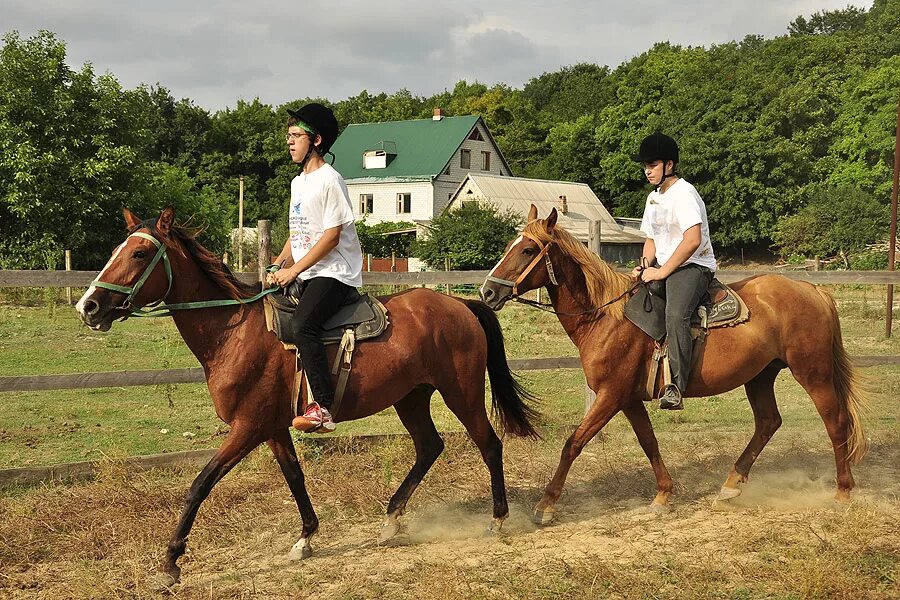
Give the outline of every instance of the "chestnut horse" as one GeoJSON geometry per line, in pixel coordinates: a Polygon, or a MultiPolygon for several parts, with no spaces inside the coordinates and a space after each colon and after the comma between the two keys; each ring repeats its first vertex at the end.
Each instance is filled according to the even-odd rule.
{"type": "MultiPolygon", "coordinates": [[[[158,583],[169,586],[181,577],[177,561],[185,551],[187,538],[201,504],[216,483],[263,441],[271,448],[297,504],[302,521],[302,535],[289,554],[293,560],[311,556],[310,537],[317,531],[318,523],[289,431],[292,419],[291,396],[295,359],[267,329],[262,302],[243,302],[256,291],[235,278],[222,261],[203,248],[188,230],[174,224],[174,211],[168,206],[157,219],[142,222],[125,208],[124,214],[130,233],[76,306],[82,320],[95,330],[108,331],[113,320],[133,315],[132,307],[146,306],[165,298],[179,332],[204,369],[209,390],[218,416],[231,428],[217,452],[193,482],[178,523],[169,542],[158,583]],[[199,302],[204,305],[196,310],[178,310],[199,302]]],[[[445,447],[430,414],[430,398],[437,389],[478,447],[490,473],[493,508],[490,530],[498,531],[508,514],[502,459],[502,445],[487,416],[485,406],[485,371],[490,375],[494,409],[507,433],[523,436],[537,436],[531,422],[537,413],[525,403],[531,396],[516,382],[507,364],[502,333],[495,313],[480,301],[459,299],[424,289],[413,289],[381,299],[392,323],[383,336],[360,344],[354,352],[353,369],[336,422],[363,418],[392,406],[415,443],[416,462],[389,502],[380,542],[399,532],[399,518],[414,490],[445,447]]]]}
{"type": "MultiPolygon", "coordinates": [[[[690,377],[685,397],[712,396],[744,385],[755,419],[755,433],[726,478],[718,498],[726,500],[741,494],[739,484],[746,483],[751,465],[782,422],[773,390],[777,373],[786,367],[811,397],[832,441],[837,471],[837,499],[846,499],[854,485],[850,464],[861,459],[868,448],[859,417],[863,402],[851,363],[843,347],[839,321],[834,302],[828,293],[808,283],[793,281],[778,275],[755,276],[731,285],[750,309],[750,320],[734,327],[711,329],[690,377]]],[[[562,449],[559,465],[535,509],[534,519],[537,524],[550,523],[569,469],[583,448],[619,410],[624,412],[655,472],[658,491],[650,509],[668,511],[674,484],[659,454],[658,444],[645,406],[647,381],[654,344],[652,339],[624,317],[624,299],[633,281],[613,269],[559,226],[555,209],[541,221],[533,204],[525,227],[481,286],[482,297],[495,310],[525,291],[546,286],[553,308],[566,332],[577,347],[588,385],[596,394],[596,401],[562,449]]]]}

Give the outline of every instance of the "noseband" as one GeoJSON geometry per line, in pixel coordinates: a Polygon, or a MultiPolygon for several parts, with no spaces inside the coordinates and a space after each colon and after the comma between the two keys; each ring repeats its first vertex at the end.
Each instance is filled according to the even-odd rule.
{"type": "Polygon", "coordinates": [[[134,232],[129,237],[138,237],[149,240],[158,248],[154,257],[144,270],[137,282],[130,287],[100,281],[99,276],[91,282],[90,286],[106,289],[126,294],[125,301],[116,309],[132,310],[132,301],[141,289],[159,261],[162,260],[168,281],[168,286],[164,295],[157,300],[144,306],[149,308],[158,305],[166,298],[171,290],[173,281],[170,263],[166,253],[166,246],[150,235],[142,232],[134,232]]]}
{"type": "Polygon", "coordinates": [[[529,234],[523,232],[521,236],[529,239],[536,243],[540,249],[540,251],[518,277],[515,281],[507,280],[487,275],[486,280],[503,285],[512,287],[512,297],[515,298],[519,296],[517,288],[539,262],[543,258],[545,261],[550,281],[554,285],[558,285],[555,275],[553,267],[548,254],[552,241],[545,243],[529,234]]]}

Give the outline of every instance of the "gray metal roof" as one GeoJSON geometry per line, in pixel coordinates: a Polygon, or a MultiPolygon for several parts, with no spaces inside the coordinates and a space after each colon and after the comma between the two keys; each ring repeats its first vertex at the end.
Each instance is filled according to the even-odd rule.
{"type": "Polygon", "coordinates": [[[597,220],[601,222],[601,239],[603,243],[643,243],[645,236],[636,228],[619,225],[588,185],[581,183],[511,177],[495,175],[470,173],[457,189],[445,210],[450,210],[466,199],[483,199],[497,206],[501,210],[510,209],[526,218],[532,204],[536,205],[540,218],[546,217],[553,208],[557,208],[559,216],[558,223],[583,242],[587,241],[590,221],[597,220]],[[566,196],[567,214],[561,214],[559,196],[566,196]]]}

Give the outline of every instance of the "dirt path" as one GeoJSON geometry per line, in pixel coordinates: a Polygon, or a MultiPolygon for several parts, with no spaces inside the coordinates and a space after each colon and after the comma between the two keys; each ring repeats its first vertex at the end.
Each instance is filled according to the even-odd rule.
{"type": "MultiPolygon", "coordinates": [[[[530,522],[531,510],[556,463],[557,442],[535,445],[507,443],[507,468],[511,513],[500,536],[484,537],[490,514],[487,474],[467,440],[451,436],[446,452],[413,498],[400,535],[387,548],[375,545],[384,505],[413,458],[403,441],[323,455],[306,448],[308,482],[322,525],[310,560],[290,563],[285,556],[300,531],[296,510],[268,453],[262,452],[218,486],[202,509],[182,560],[183,582],[169,592],[175,598],[573,598],[843,597],[868,598],[899,597],[900,533],[900,446],[894,442],[875,445],[869,458],[856,469],[859,488],[851,504],[834,504],[832,455],[790,442],[769,450],[752,475],[743,495],[724,508],[712,502],[730,463],[729,457],[686,439],[668,440],[671,469],[679,485],[673,512],[659,517],[646,511],[653,494],[653,478],[639,451],[616,440],[592,444],[574,465],[553,526],[538,528],[530,522]]],[[[0,516],[0,596],[7,598],[154,598],[148,584],[193,473],[129,475],[113,464],[97,482],[32,490],[4,499],[0,516]]]]}

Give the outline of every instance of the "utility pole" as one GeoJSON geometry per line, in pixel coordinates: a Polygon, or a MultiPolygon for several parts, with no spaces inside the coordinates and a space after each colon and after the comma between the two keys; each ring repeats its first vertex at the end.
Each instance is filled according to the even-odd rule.
{"type": "MultiPolygon", "coordinates": [[[[895,251],[897,231],[898,201],[898,187],[900,187],[900,99],[898,102],[897,127],[895,131],[895,146],[893,172],[893,183],[891,203],[891,220],[889,232],[888,268],[890,272],[895,270],[895,251]]],[[[889,284],[887,288],[886,333],[886,337],[891,337],[893,304],[893,285],[889,284]]]]}
{"type": "Polygon", "coordinates": [[[244,181],[242,174],[239,178],[239,206],[238,251],[238,261],[237,266],[239,271],[243,270],[243,211],[244,181]]]}

